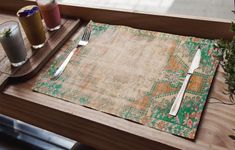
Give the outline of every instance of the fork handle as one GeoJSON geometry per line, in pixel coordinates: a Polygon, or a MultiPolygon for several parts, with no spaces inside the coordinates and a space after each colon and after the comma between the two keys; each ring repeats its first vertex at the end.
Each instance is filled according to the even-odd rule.
{"type": "Polygon", "coordinates": [[[189,81],[191,76],[191,74],[187,74],[183,83],[183,85],[182,85],[180,90],[173,104],[169,113],[170,115],[175,116],[177,115],[175,114],[177,114],[181,104],[183,97],[189,81]]]}
{"type": "Polygon", "coordinates": [[[56,78],[60,76],[66,67],[73,55],[77,49],[77,47],[75,48],[71,51],[67,57],[61,65],[56,71],[53,76],[53,78],[56,78]]]}

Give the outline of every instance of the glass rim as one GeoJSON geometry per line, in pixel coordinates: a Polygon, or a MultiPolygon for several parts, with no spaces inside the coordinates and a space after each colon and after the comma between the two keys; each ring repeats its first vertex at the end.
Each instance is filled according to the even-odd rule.
{"type": "MultiPolygon", "coordinates": [[[[13,31],[15,31],[18,27],[19,29],[19,22],[14,20],[10,20],[6,21],[0,24],[0,37],[2,37],[1,33],[2,35],[2,29],[1,31],[2,26],[8,23],[15,23],[16,27],[15,25],[12,29],[12,27],[9,28],[13,31]]],[[[7,26],[6,25],[6,27],[7,27],[7,26]]]]}
{"type": "Polygon", "coordinates": [[[33,15],[39,11],[39,9],[40,8],[36,5],[29,5],[25,6],[19,9],[16,14],[18,18],[19,17],[29,17],[33,15]],[[19,14],[24,8],[24,11],[26,7],[28,7],[32,6],[31,10],[33,7],[37,7],[38,9],[38,10],[37,10],[32,14],[25,16],[20,16],[19,14]]]}

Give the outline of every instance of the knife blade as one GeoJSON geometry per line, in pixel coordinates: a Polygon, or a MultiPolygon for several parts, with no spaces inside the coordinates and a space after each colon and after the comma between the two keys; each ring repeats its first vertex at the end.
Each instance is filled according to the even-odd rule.
{"type": "Polygon", "coordinates": [[[193,75],[194,70],[198,68],[200,63],[201,57],[201,50],[199,46],[197,50],[197,51],[190,66],[184,81],[176,98],[173,104],[169,113],[170,115],[174,116],[178,113],[183,97],[189,81],[191,77],[192,73],[193,75]]]}

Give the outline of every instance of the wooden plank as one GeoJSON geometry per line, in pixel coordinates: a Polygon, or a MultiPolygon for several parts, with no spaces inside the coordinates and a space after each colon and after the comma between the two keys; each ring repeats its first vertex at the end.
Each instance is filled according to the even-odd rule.
{"type": "Polygon", "coordinates": [[[1,87],[0,85],[0,91],[3,90],[3,89],[7,83],[9,75],[10,74],[8,74],[1,72],[0,73],[0,83],[1,87]]]}
{"type": "MultiPolygon", "coordinates": [[[[222,105],[214,102],[218,102],[214,98],[210,98],[202,119],[197,136],[195,141],[191,141],[162,132],[119,118],[100,112],[51,97],[30,91],[35,82],[35,78],[26,82],[9,86],[0,93],[0,113],[8,115],[35,125],[74,139],[97,148],[107,150],[134,149],[138,150],[145,149],[171,149],[171,147],[182,149],[219,149],[223,150],[228,149],[234,149],[235,145],[234,141],[227,135],[234,135],[235,121],[235,110],[234,106],[222,105]]],[[[97,21],[108,23],[112,22],[128,24],[137,27],[141,27],[153,30],[161,30],[178,33],[183,32],[187,34],[191,34],[200,35],[204,37],[217,38],[215,37],[231,38],[231,35],[228,31],[229,21],[201,20],[185,18],[181,18],[169,16],[158,16],[153,14],[149,15],[139,14],[129,12],[127,13],[116,11],[104,10],[87,8],[66,6],[61,5],[62,13],[69,16],[77,16],[81,15],[86,20],[93,18],[97,21]],[[185,27],[191,23],[197,23],[193,27],[197,27],[198,34],[193,28],[185,27]],[[150,25],[139,24],[140,20],[142,21],[146,20],[150,25]],[[172,30],[172,25],[178,28],[172,30]],[[94,14],[96,11],[98,15],[94,14]],[[185,31],[181,31],[185,28],[185,31]]],[[[228,96],[221,94],[225,87],[223,72],[219,69],[212,88],[210,96],[224,101],[228,101],[228,96]]],[[[28,3],[24,1],[13,5],[14,0],[9,0],[9,3],[0,6],[1,9],[7,6],[14,12],[16,6],[22,5],[28,3]]]]}
{"type": "Polygon", "coordinates": [[[158,31],[162,32],[175,34],[189,36],[193,36],[203,38],[215,39],[219,39],[222,37],[225,39],[231,39],[233,34],[229,31],[230,23],[229,21],[222,20],[206,19],[197,17],[193,17],[179,16],[171,16],[155,14],[145,14],[141,13],[125,12],[108,10],[93,8],[87,8],[80,6],[69,6],[63,5],[61,9],[65,16],[75,16],[81,18],[85,20],[93,20],[99,22],[110,24],[123,25],[130,26],[136,28],[148,30],[158,31]]]}

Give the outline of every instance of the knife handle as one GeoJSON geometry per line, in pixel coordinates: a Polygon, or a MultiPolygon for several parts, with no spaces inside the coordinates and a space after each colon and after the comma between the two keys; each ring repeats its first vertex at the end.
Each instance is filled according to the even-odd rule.
{"type": "Polygon", "coordinates": [[[181,87],[179,92],[172,106],[169,114],[173,116],[177,116],[175,115],[177,114],[181,104],[183,97],[189,81],[191,76],[191,74],[187,74],[184,81],[182,86],[181,87]]]}
{"type": "Polygon", "coordinates": [[[78,48],[74,48],[69,54],[62,64],[61,65],[56,71],[51,79],[53,80],[58,78],[62,73],[66,67],[73,55],[77,49],[78,48]]]}

